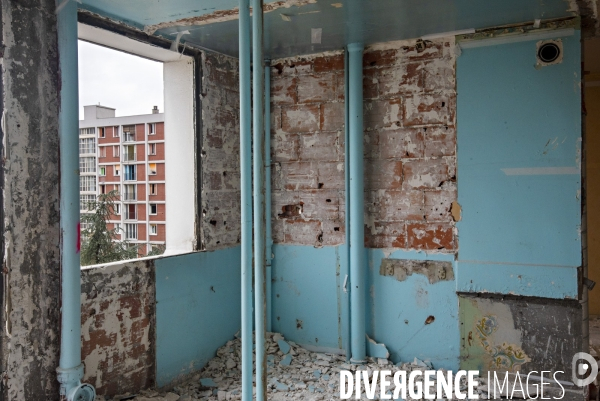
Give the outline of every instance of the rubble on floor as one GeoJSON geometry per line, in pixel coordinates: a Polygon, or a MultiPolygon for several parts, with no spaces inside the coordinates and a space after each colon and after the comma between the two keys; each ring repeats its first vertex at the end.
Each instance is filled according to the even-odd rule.
{"type": "MultiPolygon", "coordinates": [[[[266,340],[268,374],[267,381],[267,400],[285,400],[291,397],[295,400],[340,400],[339,370],[366,370],[370,377],[374,370],[389,370],[393,373],[400,370],[408,372],[418,370],[432,370],[431,364],[416,359],[411,363],[401,363],[394,365],[386,359],[367,358],[367,363],[360,365],[347,363],[344,356],[339,355],[311,352],[290,341],[286,341],[280,333],[267,333],[266,340]]],[[[217,356],[211,360],[203,370],[184,383],[174,387],[169,393],[159,393],[155,391],[146,391],[136,397],[123,398],[124,396],[113,398],[113,401],[192,401],[207,400],[214,401],[241,400],[241,340],[237,338],[228,342],[217,351],[217,356]]],[[[487,399],[487,395],[480,390],[479,395],[480,399],[487,399]]],[[[392,394],[394,387],[393,382],[388,393],[392,394]]],[[[377,385],[376,398],[379,398],[379,385],[377,385]]],[[[367,400],[364,391],[361,399],[367,400]]],[[[407,401],[412,399],[408,396],[407,401]]]]}

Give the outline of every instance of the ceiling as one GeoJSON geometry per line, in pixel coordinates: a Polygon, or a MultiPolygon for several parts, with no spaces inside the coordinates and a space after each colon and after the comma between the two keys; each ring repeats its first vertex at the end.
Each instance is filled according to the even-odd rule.
{"type": "MultiPolygon", "coordinates": [[[[532,21],[536,19],[549,19],[572,16],[575,12],[569,11],[570,1],[566,0],[342,0],[290,0],[284,1],[264,0],[273,10],[265,13],[265,56],[272,59],[339,49],[352,42],[368,44],[420,37],[426,35],[473,28],[477,29],[502,25],[532,21]],[[316,43],[311,33],[315,29],[321,29],[321,43],[316,43]],[[281,3],[287,3],[287,6],[276,8],[281,3]]],[[[237,57],[238,53],[238,20],[234,13],[211,24],[211,17],[221,17],[224,11],[236,8],[240,2],[233,0],[82,0],[82,8],[139,29],[156,30],[156,34],[172,40],[179,31],[190,31],[180,39],[193,45],[237,57]],[[190,25],[189,18],[203,19],[202,25],[190,25]]]]}

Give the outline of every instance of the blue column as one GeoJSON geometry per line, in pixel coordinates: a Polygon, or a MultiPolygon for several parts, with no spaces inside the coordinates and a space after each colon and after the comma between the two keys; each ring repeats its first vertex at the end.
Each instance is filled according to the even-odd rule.
{"type": "Polygon", "coordinates": [[[251,401],[253,397],[252,383],[253,379],[253,346],[252,335],[253,323],[252,304],[253,300],[252,293],[252,189],[251,118],[250,59],[250,21],[249,0],[240,0],[239,26],[240,104],[240,163],[241,185],[241,280],[242,320],[241,328],[242,340],[242,401],[251,401]]]}
{"type": "Polygon", "coordinates": [[[265,335],[266,290],[265,251],[265,197],[264,140],[265,136],[264,127],[264,106],[265,102],[263,32],[263,0],[252,0],[253,71],[253,147],[254,209],[254,249],[255,315],[256,350],[256,401],[266,401],[266,358],[265,335]]]}
{"type": "Polygon", "coordinates": [[[270,119],[271,115],[270,100],[270,87],[271,83],[270,76],[270,60],[265,60],[265,118],[264,122],[265,126],[264,132],[265,132],[264,148],[265,162],[265,232],[265,252],[266,274],[266,330],[271,333],[272,329],[272,247],[273,243],[272,234],[271,215],[272,211],[271,206],[271,136],[270,132],[271,128],[270,119]]]}
{"type": "Polygon", "coordinates": [[[348,45],[349,62],[348,60],[349,73],[348,82],[349,103],[348,110],[349,136],[349,163],[350,221],[351,225],[350,236],[350,261],[351,335],[351,361],[358,363],[364,361],[366,356],[366,325],[365,321],[366,295],[366,256],[364,246],[364,191],[363,132],[363,83],[362,64],[363,46],[360,42],[348,45]]]}

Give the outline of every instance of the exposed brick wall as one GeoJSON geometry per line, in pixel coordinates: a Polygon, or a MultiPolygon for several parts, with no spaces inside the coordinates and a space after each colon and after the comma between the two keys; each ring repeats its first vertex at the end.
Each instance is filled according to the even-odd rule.
{"type": "Polygon", "coordinates": [[[240,244],[240,217],[239,128],[239,81],[238,77],[239,65],[236,59],[210,53],[203,53],[202,60],[203,79],[202,86],[203,140],[202,161],[202,241],[206,249],[215,249],[240,244]]]}
{"type": "MultiPolygon", "coordinates": [[[[429,42],[424,52],[417,52],[413,41],[391,43],[366,48],[364,57],[365,201],[365,245],[374,248],[400,248],[447,252],[456,250],[456,233],[450,210],[452,202],[456,200],[456,147],[455,114],[456,106],[454,41],[429,42]]],[[[342,53],[281,60],[272,63],[272,103],[273,213],[272,217],[274,241],[280,243],[315,245],[336,245],[344,242],[344,82],[343,57],[342,53]]]]}
{"type": "Polygon", "coordinates": [[[82,356],[85,366],[85,381],[94,385],[99,395],[107,395],[111,396],[128,392],[135,393],[142,389],[154,386],[155,382],[155,281],[153,261],[136,261],[105,267],[82,270],[82,356]]]}
{"type": "Polygon", "coordinates": [[[274,61],[271,73],[272,133],[272,211],[273,236],[275,242],[312,245],[336,245],[344,242],[344,96],[344,66],[343,53],[331,53],[317,56],[274,61]]]}

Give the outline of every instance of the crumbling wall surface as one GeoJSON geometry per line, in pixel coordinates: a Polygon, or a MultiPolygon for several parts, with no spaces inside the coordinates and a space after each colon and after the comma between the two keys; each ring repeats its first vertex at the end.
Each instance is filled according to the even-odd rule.
{"type": "Polygon", "coordinates": [[[1,1],[3,51],[2,58],[3,80],[3,175],[3,221],[4,303],[2,343],[3,400],[58,400],[59,391],[56,370],[59,363],[60,317],[59,188],[56,184],[59,180],[59,146],[58,133],[59,75],[55,5],[55,0],[29,1],[6,1],[1,1]]]}
{"type": "Polygon", "coordinates": [[[239,65],[237,60],[226,56],[203,52],[202,57],[202,91],[201,95],[203,124],[202,169],[202,238],[205,249],[210,250],[233,246],[240,243],[240,203],[239,114],[239,65]]]}
{"type": "MultiPolygon", "coordinates": [[[[365,245],[374,248],[396,248],[448,252],[454,252],[457,247],[452,206],[456,198],[456,139],[455,124],[456,104],[454,40],[425,41],[426,48],[417,50],[416,41],[395,42],[365,48],[364,59],[365,199],[365,245]]],[[[278,243],[312,245],[336,245],[344,242],[344,62],[342,53],[328,53],[315,56],[274,61],[272,71],[272,93],[273,221],[274,242],[278,243]]]]}
{"type": "Polygon", "coordinates": [[[82,270],[82,357],[85,367],[84,381],[94,385],[99,395],[113,395],[129,392],[133,393],[154,386],[156,365],[155,360],[155,273],[153,260],[120,263],[82,270]]]}

